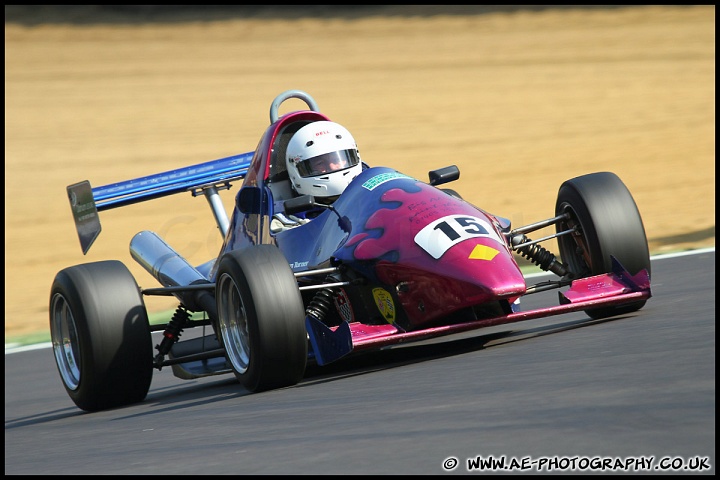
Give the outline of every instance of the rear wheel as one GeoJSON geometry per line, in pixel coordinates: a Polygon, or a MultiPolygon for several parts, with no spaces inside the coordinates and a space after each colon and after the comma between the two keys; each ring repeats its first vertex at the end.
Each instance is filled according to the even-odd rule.
{"type": "Polygon", "coordinates": [[[250,391],[255,392],[293,385],[299,382],[304,375],[308,352],[304,307],[297,282],[287,261],[278,248],[272,245],[258,245],[245,249],[228,252],[220,259],[216,279],[216,294],[220,337],[228,359],[238,380],[250,391]]]}
{"type": "Polygon", "coordinates": [[[70,267],[60,271],[56,276],[51,288],[50,303],[50,330],[55,361],[66,391],[77,406],[85,411],[97,411],[143,401],[148,392],[152,378],[152,341],[146,309],[138,286],[129,270],[120,261],[103,261],[70,267]]]}
{"type": "MultiPolygon", "coordinates": [[[[639,211],[631,194],[623,182],[612,172],[599,172],[578,177],[565,181],[560,187],[556,204],[556,215],[568,214],[568,218],[557,225],[558,232],[578,226],[580,230],[575,234],[558,237],[558,245],[561,258],[576,278],[612,272],[611,256],[615,257],[628,272],[633,275],[645,268],[650,275],[650,262],[648,245],[643,223],[639,211]]],[[[585,312],[593,318],[600,318],[633,312],[643,307],[646,301],[642,300],[631,304],[614,307],[595,308],[585,312]]]]}

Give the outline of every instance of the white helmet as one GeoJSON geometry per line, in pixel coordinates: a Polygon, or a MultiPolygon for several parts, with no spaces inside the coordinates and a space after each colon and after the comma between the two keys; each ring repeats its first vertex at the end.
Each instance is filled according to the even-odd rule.
{"type": "Polygon", "coordinates": [[[312,195],[318,198],[336,197],[342,193],[346,187],[362,170],[361,161],[355,140],[348,130],[336,123],[328,121],[316,121],[302,127],[293,136],[288,144],[286,156],[287,169],[294,189],[300,195],[312,195]]]}

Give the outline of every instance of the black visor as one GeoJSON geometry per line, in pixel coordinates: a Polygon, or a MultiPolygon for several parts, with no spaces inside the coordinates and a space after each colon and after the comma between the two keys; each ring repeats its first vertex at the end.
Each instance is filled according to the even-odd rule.
{"type": "Polygon", "coordinates": [[[359,163],[359,157],[356,150],[352,149],[348,149],[340,151],[328,153],[316,156],[296,163],[298,171],[302,177],[311,177],[331,173],[349,168],[359,163]]]}

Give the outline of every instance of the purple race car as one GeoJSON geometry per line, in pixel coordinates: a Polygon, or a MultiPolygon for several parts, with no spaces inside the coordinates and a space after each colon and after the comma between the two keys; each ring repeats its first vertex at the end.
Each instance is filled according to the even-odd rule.
{"type": "Polygon", "coordinates": [[[55,276],[50,295],[50,327],[55,359],[66,392],[81,410],[96,411],[143,401],[149,390],[154,370],[168,366],[182,379],[232,373],[247,390],[255,392],[298,384],[310,361],[321,366],[358,352],[497,325],[577,311],[599,318],[635,312],[650,298],[650,259],[643,222],[629,190],[613,172],[594,173],[567,180],[560,186],[553,217],[514,229],[508,220],[473,206],[444,185],[460,177],[455,165],[429,172],[429,182],[419,181],[392,168],[364,166],[333,204],[321,203],[311,195],[296,195],[291,186],[284,157],[289,140],[296,131],[312,122],[329,121],[309,94],[292,89],[276,97],[270,107],[270,122],[255,151],[101,187],[91,187],[87,180],[67,187],[82,250],[86,253],[101,230],[97,212],[181,192],[206,197],[224,240],[216,258],[194,267],[153,231],[140,231],[130,241],[131,256],[159,281],[159,287],[141,289],[126,266],[116,260],[75,265],[62,270],[55,276]],[[143,297],[148,295],[175,296],[179,303],[173,315],[160,325],[150,325],[143,297]],[[560,291],[558,304],[526,312],[519,308],[521,297],[550,289],[560,291]],[[529,285],[516,260],[518,254],[557,278],[529,285]],[[315,211],[315,218],[296,227],[275,231],[271,226],[273,218],[302,214],[315,211]],[[217,192],[242,180],[230,219],[217,192]],[[303,100],[309,109],[278,115],[280,104],[291,97],[303,100]],[[533,241],[526,234],[554,225],[556,234],[533,241]],[[556,238],[559,258],[539,244],[556,238]],[[180,341],[180,332],[199,327],[203,333],[180,341]],[[164,332],[155,346],[152,331],[164,332]]]}

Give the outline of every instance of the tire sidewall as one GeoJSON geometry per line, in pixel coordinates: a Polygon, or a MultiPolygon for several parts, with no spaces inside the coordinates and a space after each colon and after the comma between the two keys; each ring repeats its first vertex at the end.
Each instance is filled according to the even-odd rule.
{"type": "MultiPolygon", "coordinates": [[[[238,289],[242,300],[245,311],[250,347],[247,369],[243,372],[237,371],[233,365],[234,373],[239,382],[249,390],[254,392],[257,387],[260,376],[260,363],[256,359],[259,353],[261,346],[259,340],[259,328],[257,318],[257,313],[254,300],[251,292],[247,285],[247,279],[240,265],[237,253],[230,252],[222,257],[218,268],[217,275],[218,280],[224,275],[228,275],[238,289]]],[[[226,341],[223,335],[218,335],[222,346],[227,350],[226,341]]]]}
{"type": "MultiPolygon", "coordinates": [[[[236,377],[249,390],[255,392],[298,383],[304,374],[307,358],[307,342],[304,321],[304,306],[294,275],[285,258],[276,246],[263,244],[226,253],[220,260],[217,275],[218,282],[223,275],[229,275],[237,287],[245,309],[250,348],[248,366],[245,372],[239,372],[233,367],[236,377]]],[[[225,339],[219,334],[224,349],[225,339]]],[[[222,298],[220,292],[216,292],[217,299],[222,298]]],[[[218,311],[224,310],[219,304],[218,311]]]]}
{"type": "MultiPolygon", "coordinates": [[[[80,358],[80,377],[77,389],[73,390],[63,383],[67,393],[80,409],[94,411],[137,402],[145,398],[149,389],[153,374],[152,355],[152,339],[146,310],[137,284],[129,271],[121,262],[112,260],[68,267],[57,274],[51,289],[51,305],[56,294],[62,295],[68,304],[74,319],[80,358]]],[[[55,326],[51,319],[51,330],[55,326]]]]}

